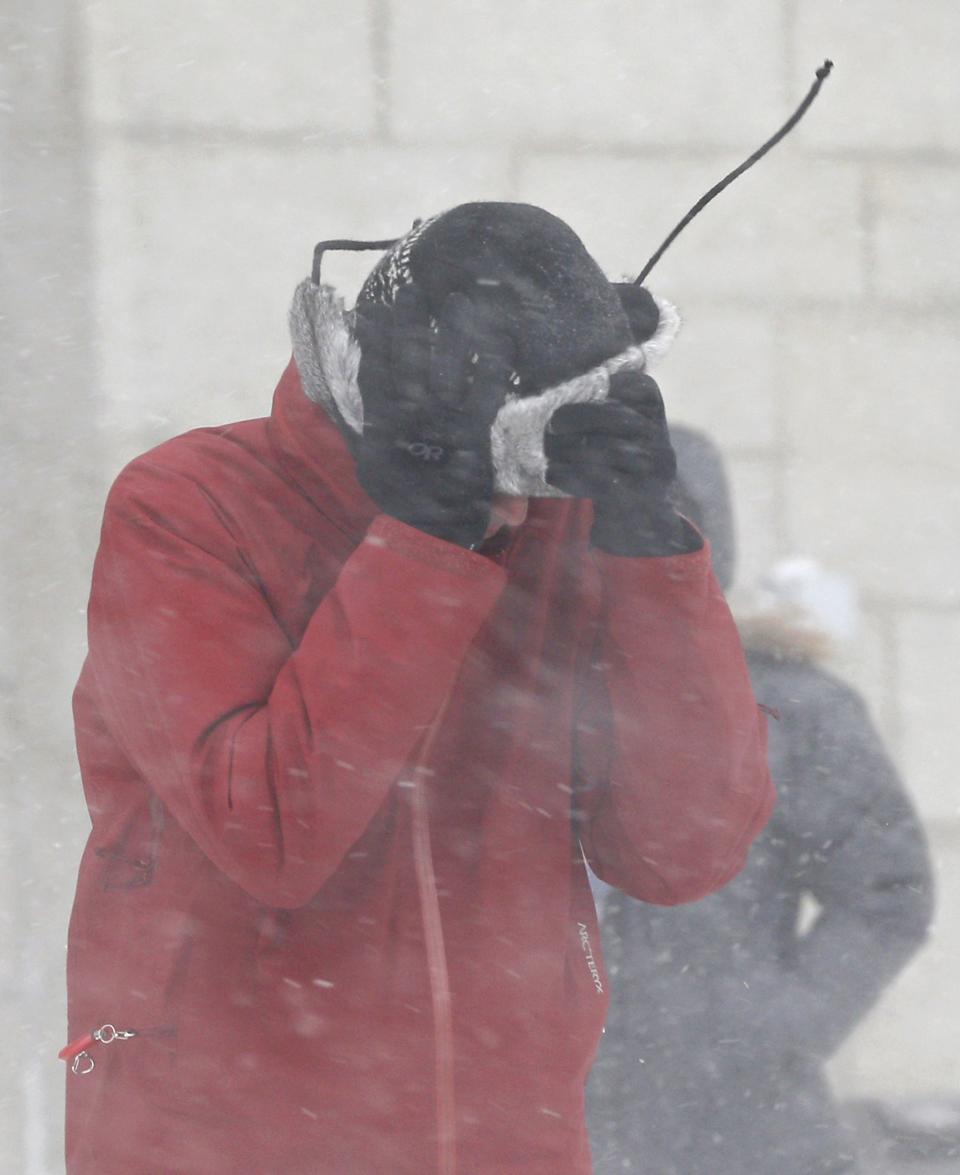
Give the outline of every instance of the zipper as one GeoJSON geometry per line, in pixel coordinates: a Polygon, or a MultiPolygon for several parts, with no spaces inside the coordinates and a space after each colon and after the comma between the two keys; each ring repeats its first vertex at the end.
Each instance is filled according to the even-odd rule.
{"type": "Polygon", "coordinates": [[[434,1021],[434,1050],[436,1105],[438,1175],[457,1175],[453,1031],[451,995],[442,923],[431,849],[428,805],[424,782],[424,770],[449,704],[449,694],[422,742],[414,768],[412,800],[414,861],[424,933],[434,1021]]]}

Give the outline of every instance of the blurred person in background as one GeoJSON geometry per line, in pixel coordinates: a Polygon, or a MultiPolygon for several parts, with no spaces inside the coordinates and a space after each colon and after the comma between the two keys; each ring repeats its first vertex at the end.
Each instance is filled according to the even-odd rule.
{"type": "MultiPolygon", "coordinates": [[[[741,631],[757,698],[777,714],[770,730],[770,769],[778,792],[778,805],[743,872],[721,892],[682,909],[659,909],[597,884],[612,1005],[588,1089],[588,1119],[597,1175],[821,1175],[858,1170],[854,1150],[838,1119],[824,1072],[826,1062],[924,941],[932,911],[931,869],[923,829],[859,695],[820,666],[831,637],[850,637],[854,611],[851,593],[808,560],[790,560],[775,569],[741,631]]],[[[710,540],[715,573],[725,588],[733,580],[735,551],[731,504],[719,451],[701,432],[675,426],[670,432],[678,457],[678,505],[710,540]]]]}
{"type": "Polygon", "coordinates": [[[291,314],[295,358],[280,381],[270,418],[196,431],[163,444],[126,467],[108,496],[89,609],[89,654],[74,698],[79,753],[93,829],[81,866],[70,932],[67,1158],[69,1175],[308,1175],[452,1175],[588,1175],[583,1088],[607,1006],[587,869],[641,900],[668,904],[701,898],[735,875],[772,805],[764,731],[736,631],[700,535],[672,507],[675,464],[658,387],[644,369],[671,339],[674,316],[641,288],[609,284],[568,226],[530,205],[470,204],[418,224],[377,263],[350,314],[316,273],[297,289],[291,314]]]}

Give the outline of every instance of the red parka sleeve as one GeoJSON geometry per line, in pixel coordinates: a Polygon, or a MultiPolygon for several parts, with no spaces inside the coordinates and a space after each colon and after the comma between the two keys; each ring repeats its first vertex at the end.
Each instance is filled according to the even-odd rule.
{"type": "Polygon", "coordinates": [[[298,646],[292,648],[251,568],[200,486],[185,476],[139,461],[122,474],[108,501],[89,608],[89,664],[105,724],[133,766],[210,859],[247,892],[266,904],[294,907],[311,899],[379,809],[451,687],[465,652],[503,587],[503,571],[488,560],[379,516],[309,620],[298,646]]]}
{"type": "Polygon", "coordinates": [[[575,739],[582,846],[596,875],[638,899],[666,905],[695,900],[721,887],[742,868],[751,842],[768,820],[775,799],[767,765],[765,716],[757,708],[737,630],[710,566],[709,545],[681,556],[628,558],[593,552],[602,576],[603,600],[598,629],[581,672],[580,703],[575,739]]]}

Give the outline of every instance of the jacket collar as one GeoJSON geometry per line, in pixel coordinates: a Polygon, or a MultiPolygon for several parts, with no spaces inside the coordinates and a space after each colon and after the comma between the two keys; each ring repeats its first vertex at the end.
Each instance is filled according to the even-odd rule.
{"type": "Polygon", "coordinates": [[[291,359],[277,386],[267,427],[269,440],[284,469],[314,506],[339,529],[352,537],[361,538],[378,510],[359,484],[352,455],[340,432],[321,407],[308,399],[304,392],[295,362],[291,359]]]}

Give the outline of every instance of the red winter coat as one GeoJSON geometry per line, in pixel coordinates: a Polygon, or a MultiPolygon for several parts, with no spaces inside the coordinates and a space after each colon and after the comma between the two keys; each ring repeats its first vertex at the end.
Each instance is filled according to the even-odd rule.
{"type": "Polygon", "coordinates": [[[75,696],[78,748],[92,824],[69,933],[70,1038],[106,1024],[137,1035],[86,1048],[87,1075],[67,1074],[69,1175],[450,1175],[515,1175],[583,1175],[591,1169],[583,1121],[583,1083],[605,1015],[605,982],[583,854],[601,878],[651,903],[689,902],[717,888],[735,873],[772,807],[763,731],[735,631],[704,551],[672,558],[619,558],[589,550],[590,504],[540,499],[504,550],[473,554],[380,515],[359,487],[341,435],[304,396],[292,364],[280,384],[270,418],[188,433],[135,460],[119,477],[107,504],[89,611],[89,654],[75,696]]]}

